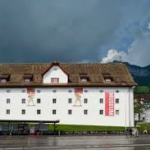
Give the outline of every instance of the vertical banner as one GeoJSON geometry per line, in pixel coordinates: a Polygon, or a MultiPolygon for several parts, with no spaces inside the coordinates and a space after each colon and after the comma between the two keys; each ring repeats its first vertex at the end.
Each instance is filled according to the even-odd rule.
{"type": "Polygon", "coordinates": [[[35,89],[33,88],[27,88],[28,100],[28,106],[35,106],[34,103],[35,89]]]}
{"type": "Polygon", "coordinates": [[[78,87],[74,89],[76,90],[74,92],[76,100],[75,101],[74,106],[81,106],[81,99],[83,91],[83,88],[82,87],[78,87]]]}
{"type": "Polygon", "coordinates": [[[114,116],[114,92],[105,92],[105,116],[114,116]]]}

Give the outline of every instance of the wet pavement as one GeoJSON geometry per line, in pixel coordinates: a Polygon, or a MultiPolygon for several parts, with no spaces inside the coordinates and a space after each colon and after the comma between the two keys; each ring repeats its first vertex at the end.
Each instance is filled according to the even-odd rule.
{"type": "Polygon", "coordinates": [[[98,150],[150,150],[150,135],[143,135],[136,138],[132,138],[124,136],[0,136],[0,150],[49,150],[98,150]]]}

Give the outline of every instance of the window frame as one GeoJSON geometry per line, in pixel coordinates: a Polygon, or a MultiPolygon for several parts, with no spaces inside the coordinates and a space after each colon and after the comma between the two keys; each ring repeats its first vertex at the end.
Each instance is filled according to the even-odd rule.
{"type": "Polygon", "coordinates": [[[88,115],[88,110],[86,110],[88,109],[84,110],[84,115],[88,115]]]}
{"type": "Polygon", "coordinates": [[[26,114],[26,110],[25,109],[21,109],[23,110],[21,111],[24,116],[26,114]]]}
{"type": "Polygon", "coordinates": [[[72,115],[72,110],[70,108],[68,111],[68,115],[72,115]]]}
{"type": "Polygon", "coordinates": [[[10,109],[6,109],[6,114],[9,115],[10,113],[10,109]]]}
{"type": "Polygon", "coordinates": [[[37,104],[40,104],[41,103],[41,99],[39,98],[37,98],[37,104]]]}
{"type": "Polygon", "coordinates": [[[24,97],[22,100],[22,104],[25,104],[26,103],[26,99],[24,97]]]}
{"type": "Polygon", "coordinates": [[[120,99],[118,98],[116,98],[115,101],[116,104],[119,104],[120,99]]]}
{"type": "Polygon", "coordinates": [[[53,104],[56,104],[57,103],[57,99],[55,98],[53,98],[52,101],[53,104]]]}
{"type": "Polygon", "coordinates": [[[39,109],[37,109],[37,115],[40,115],[41,114],[41,110],[39,109]]]}
{"type": "Polygon", "coordinates": [[[7,104],[10,104],[11,102],[10,98],[7,98],[6,101],[7,104]]]}
{"type": "Polygon", "coordinates": [[[68,103],[71,104],[72,104],[72,98],[68,98],[68,103]]]}
{"type": "Polygon", "coordinates": [[[88,102],[88,98],[84,98],[84,104],[87,104],[88,102]]]}
{"type": "Polygon", "coordinates": [[[55,77],[51,78],[51,83],[54,84],[58,84],[59,82],[59,78],[53,78],[55,77]]]}
{"type": "Polygon", "coordinates": [[[99,101],[101,105],[102,104],[104,103],[104,99],[102,98],[101,97],[99,101]]]}
{"type": "Polygon", "coordinates": [[[99,110],[99,114],[102,115],[104,114],[104,110],[100,109],[102,110],[99,110]]]}
{"type": "Polygon", "coordinates": [[[116,111],[115,109],[115,114],[118,115],[120,114],[120,112],[118,108],[116,111]]]}
{"type": "Polygon", "coordinates": [[[52,112],[53,115],[56,115],[57,113],[56,109],[53,109],[52,112]]]}

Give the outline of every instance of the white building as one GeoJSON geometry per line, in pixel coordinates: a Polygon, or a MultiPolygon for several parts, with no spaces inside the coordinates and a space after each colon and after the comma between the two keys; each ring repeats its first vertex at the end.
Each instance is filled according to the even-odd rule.
{"type": "Polygon", "coordinates": [[[139,106],[138,105],[142,107],[139,107],[139,113],[135,113],[135,121],[150,123],[150,94],[135,94],[134,97],[135,106],[139,106]]]}
{"type": "Polygon", "coordinates": [[[124,64],[119,63],[111,64],[113,63],[105,64],[62,64],[55,62],[51,64],[0,64],[0,80],[1,78],[0,87],[0,121],[26,121],[24,122],[33,121],[38,121],[40,122],[45,121],[60,120],[60,124],[81,125],[115,126],[124,126],[128,127],[134,125],[133,98],[133,88],[136,84],[130,74],[127,68],[124,64]]]}

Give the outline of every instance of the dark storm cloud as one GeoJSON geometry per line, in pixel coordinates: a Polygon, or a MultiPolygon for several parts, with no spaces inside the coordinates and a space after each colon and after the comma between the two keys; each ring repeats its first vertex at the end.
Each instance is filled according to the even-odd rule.
{"type": "MultiPolygon", "coordinates": [[[[100,50],[101,46],[106,45],[113,40],[115,36],[114,34],[118,28],[123,25],[124,8],[130,6],[130,5],[134,6],[138,0],[124,2],[120,0],[115,0],[115,2],[110,0],[0,0],[0,62],[48,62],[56,60],[65,62],[70,61],[98,61],[100,57],[100,50]]],[[[142,2],[146,2],[145,0],[142,2]]]]}

